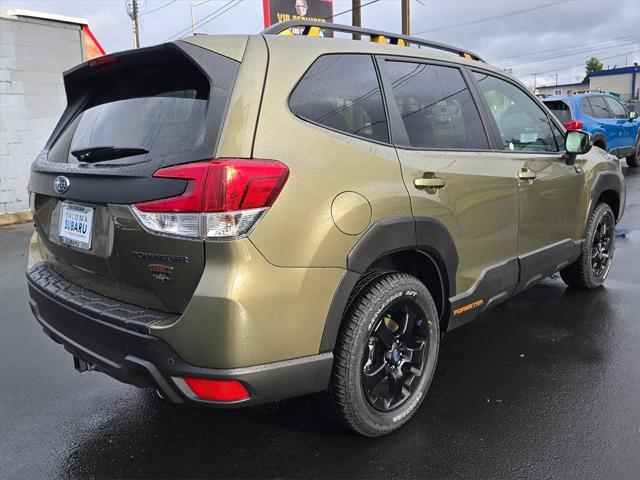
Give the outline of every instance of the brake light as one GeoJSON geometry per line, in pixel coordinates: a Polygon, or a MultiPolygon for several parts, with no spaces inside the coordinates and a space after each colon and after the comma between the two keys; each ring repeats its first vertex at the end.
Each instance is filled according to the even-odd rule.
{"type": "Polygon", "coordinates": [[[132,209],[137,218],[147,229],[159,234],[193,238],[236,238],[246,235],[274,202],[281,191],[288,177],[289,171],[286,165],[274,160],[230,159],[225,158],[176,166],[158,170],[153,177],[184,179],[188,180],[185,191],[180,196],[136,204],[132,209]]]}
{"type": "Polygon", "coordinates": [[[93,59],[89,61],[89,67],[95,67],[108,64],[114,63],[118,61],[119,57],[116,55],[107,55],[105,56],[101,56],[93,59]]]}
{"type": "Polygon", "coordinates": [[[216,380],[197,378],[185,377],[184,379],[188,386],[199,399],[214,401],[237,401],[247,399],[250,395],[244,386],[239,382],[235,380],[216,380]]]}
{"type": "Polygon", "coordinates": [[[579,120],[571,120],[573,121],[568,121],[563,123],[563,124],[567,130],[578,130],[578,131],[582,130],[583,126],[583,122],[579,120]]]}

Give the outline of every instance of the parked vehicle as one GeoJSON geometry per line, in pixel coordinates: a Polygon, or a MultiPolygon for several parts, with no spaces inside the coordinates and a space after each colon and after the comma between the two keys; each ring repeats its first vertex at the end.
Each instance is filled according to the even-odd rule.
{"type": "Polygon", "coordinates": [[[336,421],[366,436],[383,435],[408,422],[424,399],[434,373],[441,336],[557,271],[570,286],[594,290],[606,281],[614,253],[614,227],[625,211],[625,183],[616,158],[592,147],[586,132],[568,132],[520,82],[470,53],[454,47],[378,31],[304,21],[283,22],[256,36],[200,36],[105,57],[82,64],[64,74],[69,105],[32,169],[30,187],[36,226],[27,274],[31,308],[46,333],[72,353],[78,371],[94,369],[136,386],[156,388],[168,401],[222,407],[243,406],[317,392],[336,421]],[[370,37],[374,42],[308,37],[322,29],[370,37]],[[294,28],[305,35],[280,35],[294,28]]]}
{"type": "Polygon", "coordinates": [[[612,95],[600,93],[584,93],[580,94],[544,97],[543,101],[548,108],[562,121],[565,127],[572,130],[584,130],[590,134],[594,145],[619,157],[626,157],[628,167],[640,167],[640,121],[636,112],[630,111],[612,95]]]}

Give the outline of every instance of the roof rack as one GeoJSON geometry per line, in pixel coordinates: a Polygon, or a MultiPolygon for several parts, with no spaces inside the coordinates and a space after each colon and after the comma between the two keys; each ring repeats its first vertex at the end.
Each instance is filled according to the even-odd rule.
{"type": "Polygon", "coordinates": [[[263,34],[286,35],[293,35],[291,28],[302,28],[302,35],[311,36],[319,36],[322,30],[364,35],[369,37],[370,41],[378,43],[387,43],[395,45],[406,46],[413,44],[456,54],[464,58],[484,62],[482,58],[476,54],[466,50],[453,46],[406,35],[400,35],[389,32],[326,22],[322,22],[307,20],[292,20],[274,24],[262,32],[263,34]]]}
{"type": "Polygon", "coordinates": [[[605,93],[600,87],[596,89],[572,90],[570,93],[573,95],[581,94],[600,93],[605,93]]]}

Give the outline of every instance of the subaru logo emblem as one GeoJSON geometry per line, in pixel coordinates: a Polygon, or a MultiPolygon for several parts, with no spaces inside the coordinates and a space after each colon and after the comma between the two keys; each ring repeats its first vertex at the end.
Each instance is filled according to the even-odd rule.
{"type": "Polygon", "coordinates": [[[68,190],[70,183],[69,179],[63,176],[59,176],[54,179],[53,187],[56,193],[61,194],[65,193],[68,190]]]}

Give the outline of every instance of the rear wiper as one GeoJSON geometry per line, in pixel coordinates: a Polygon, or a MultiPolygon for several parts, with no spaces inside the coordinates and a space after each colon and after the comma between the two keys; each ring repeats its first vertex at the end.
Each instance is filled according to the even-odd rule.
{"type": "Polygon", "coordinates": [[[120,158],[149,153],[145,148],[131,147],[105,146],[95,146],[89,148],[79,149],[71,151],[72,155],[82,162],[86,162],[90,163],[103,161],[120,158]]]}

